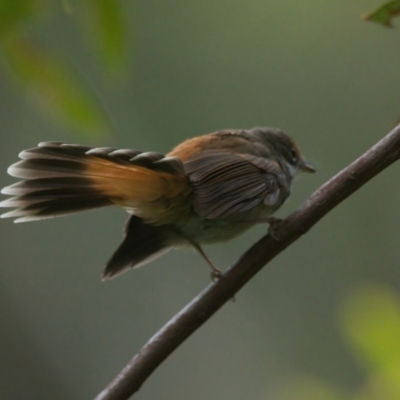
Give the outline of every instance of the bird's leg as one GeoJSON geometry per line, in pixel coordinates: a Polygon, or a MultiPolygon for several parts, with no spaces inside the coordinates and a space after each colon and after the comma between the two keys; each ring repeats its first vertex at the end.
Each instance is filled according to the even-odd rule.
{"type": "Polygon", "coordinates": [[[200,254],[212,269],[211,275],[211,279],[214,281],[215,281],[220,278],[220,277],[222,274],[222,272],[213,265],[213,264],[203,250],[200,245],[192,240],[189,239],[189,241],[192,245],[200,254]]]}

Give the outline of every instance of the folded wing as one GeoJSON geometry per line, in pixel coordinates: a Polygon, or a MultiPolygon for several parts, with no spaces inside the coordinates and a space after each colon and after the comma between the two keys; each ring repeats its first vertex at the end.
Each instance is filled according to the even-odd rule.
{"type": "Polygon", "coordinates": [[[208,150],[190,157],[184,161],[184,167],[193,188],[193,203],[194,211],[200,215],[209,219],[226,217],[236,212],[243,212],[251,209],[262,202],[269,207],[279,206],[282,202],[281,187],[284,180],[284,175],[280,166],[276,163],[267,159],[250,155],[216,150],[208,150]]]}

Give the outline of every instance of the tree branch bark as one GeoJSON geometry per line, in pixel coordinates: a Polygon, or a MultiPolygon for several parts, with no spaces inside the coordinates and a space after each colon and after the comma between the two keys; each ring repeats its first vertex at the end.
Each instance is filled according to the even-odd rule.
{"type": "Polygon", "coordinates": [[[282,222],[273,233],[279,240],[275,239],[267,234],[256,243],[230,267],[223,274],[216,282],[212,283],[176,315],[150,339],[106,388],[94,400],[120,400],[127,399],[138,390],[143,383],[162,362],[187,338],[207,320],[258,272],[264,266],[287,247],[303,235],[326,214],[372,178],[400,158],[400,124],[385,137],[364,154],[332,178],[320,188],[295,211],[282,222]]]}

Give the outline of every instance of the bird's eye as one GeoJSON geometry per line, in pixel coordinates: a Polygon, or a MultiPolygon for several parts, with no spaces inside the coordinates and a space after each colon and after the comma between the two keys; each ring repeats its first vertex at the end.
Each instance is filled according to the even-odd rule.
{"type": "Polygon", "coordinates": [[[298,159],[298,157],[295,149],[293,148],[291,148],[290,151],[290,153],[292,160],[293,163],[297,163],[298,159]]]}

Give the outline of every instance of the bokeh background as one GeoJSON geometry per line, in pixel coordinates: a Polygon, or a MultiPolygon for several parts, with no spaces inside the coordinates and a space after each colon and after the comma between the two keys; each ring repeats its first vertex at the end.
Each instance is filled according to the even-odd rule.
{"type": "MultiPolygon", "coordinates": [[[[14,182],[5,172],[21,150],[48,140],[166,152],[183,139],[224,128],[278,126],[294,136],[319,172],[297,180],[290,201],[277,213],[281,218],[290,213],[320,185],[385,135],[400,117],[400,32],[360,20],[360,15],[380,5],[378,0],[339,0],[327,2],[304,0],[240,0],[188,2],[183,0],[89,1],[5,1],[0,2],[0,187],[14,182]]],[[[400,302],[400,230],[400,166],[395,164],[334,210],[313,229],[272,262],[182,346],[155,372],[135,397],[139,399],[299,400],[350,399],[367,400],[400,398],[400,302]]],[[[209,283],[209,268],[193,250],[173,251],[146,267],[102,284],[100,278],[103,266],[120,242],[126,214],[118,209],[103,209],[64,218],[14,225],[11,220],[1,220],[0,316],[0,399],[89,399],[94,397],[145,343],[147,339],[209,283]]],[[[207,247],[210,257],[221,269],[230,264],[267,230],[260,225],[230,243],[207,247]]]]}

